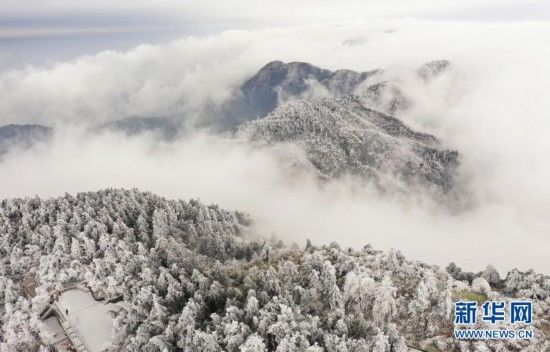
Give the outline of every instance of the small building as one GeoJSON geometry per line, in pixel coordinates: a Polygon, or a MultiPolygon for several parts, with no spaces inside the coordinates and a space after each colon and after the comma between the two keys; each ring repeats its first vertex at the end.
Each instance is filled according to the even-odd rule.
{"type": "Polygon", "coordinates": [[[110,312],[120,309],[119,305],[95,299],[89,289],[81,284],[65,289],[55,296],[50,305],[41,315],[47,330],[53,337],[51,344],[61,351],[68,351],[75,350],[79,352],[100,352],[112,345],[113,339],[113,330],[114,320],[110,312]]]}

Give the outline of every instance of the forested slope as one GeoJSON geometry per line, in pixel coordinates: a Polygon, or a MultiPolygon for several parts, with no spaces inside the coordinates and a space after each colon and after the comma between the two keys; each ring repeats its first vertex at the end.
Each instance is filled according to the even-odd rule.
{"type": "Polygon", "coordinates": [[[367,246],[361,250],[344,249],[335,244],[315,248],[309,243],[290,246],[255,239],[253,223],[246,215],[193,201],[173,201],[140,191],[111,189],[51,199],[30,198],[3,200],[0,207],[0,271],[1,331],[0,344],[2,351],[34,351],[49,338],[42,333],[38,315],[47,304],[51,293],[67,284],[81,281],[109,297],[122,297],[124,304],[116,319],[117,336],[115,349],[134,351],[349,351],[404,352],[407,345],[428,347],[444,351],[542,351],[548,343],[549,278],[532,272],[522,273],[513,270],[505,281],[491,268],[480,274],[469,274],[452,265],[449,270],[453,275],[437,267],[407,260],[397,250],[384,253],[367,246]],[[534,299],[535,305],[535,339],[529,343],[523,340],[469,344],[451,339],[453,300],[472,296],[507,300],[515,296],[534,299]],[[29,281],[35,285],[29,291],[29,281]]]}

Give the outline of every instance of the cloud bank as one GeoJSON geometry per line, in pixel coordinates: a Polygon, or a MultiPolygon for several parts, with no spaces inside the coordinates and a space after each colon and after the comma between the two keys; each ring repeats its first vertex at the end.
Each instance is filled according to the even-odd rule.
{"type": "Polygon", "coordinates": [[[50,66],[8,71],[0,73],[0,120],[1,124],[37,122],[60,128],[53,144],[6,158],[0,165],[0,195],[5,196],[45,196],[110,187],[139,187],[172,198],[196,198],[249,212],[256,217],[262,233],[274,233],[286,240],[304,242],[307,236],[317,242],[339,241],[342,245],[362,246],[368,242],[379,248],[396,247],[411,257],[443,265],[453,260],[469,269],[479,269],[491,262],[502,269],[534,267],[547,273],[550,223],[546,214],[550,208],[549,161],[550,153],[550,105],[545,96],[550,87],[550,53],[543,48],[550,38],[550,24],[538,23],[487,24],[406,20],[379,20],[229,32],[206,38],[186,38],[161,46],[143,45],[127,52],[108,52],[50,66]],[[257,150],[216,137],[198,134],[174,144],[154,143],[148,137],[128,139],[119,136],[83,137],[71,126],[134,116],[172,116],[193,122],[206,107],[228,98],[235,87],[268,61],[304,61],[330,69],[346,68],[363,71],[383,66],[415,101],[414,109],[400,116],[407,124],[440,137],[445,144],[462,152],[462,171],[475,198],[470,208],[455,215],[429,205],[381,199],[368,189],[357,190],[345,181],[320,186],[306,174],[290,176],[279,167],[276,154],[257,150]],[[414,67],[438,57],[451,60],[454,70],[427,84],[411,78],[414,67]]]}

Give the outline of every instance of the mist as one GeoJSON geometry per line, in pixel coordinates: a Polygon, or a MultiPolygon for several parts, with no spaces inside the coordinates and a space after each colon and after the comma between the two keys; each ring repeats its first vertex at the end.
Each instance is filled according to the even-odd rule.
{"type": "Polygon", "coordinates": [[[184,38],[165,45],[143,45],[126,52],[109,51],[47,66],[34,66],[0,73],[0,123],[38,123],[57,127],[53,142],[4,156],[0,166],[0,194],[3,198],[39,195],[46,197],[110,187],[136,187],[171,198],[193,198],[250,213],[255,219],[258,232],[303,245],[308,237],[315,243],[337,242],[343,246],[361,247],[368,243],[379,249],[397,248],[411,258],[446,266],[451,260],[468,270],[479,270],[492,263],[502,272],[517,267],[550,273],[550,222],[547,213],[550,208],[550,165],[550,103],[545,96],[550,88],[550,52],[545,48],[550,38],[549,23],[484,23],[405,20],[375,20],[228,32],[204,38],[184,38]],[[444,145],[461,153],[460,172],[472,201],[468,208],[452,213],[420,196],[406,200],[381,196],[375,191],[346,179],[320,183],[310,172],[291,172],[281,160],[288,152],[299,156],[300,150],[255,149],[245,143],[195,130],[173,143],[158,142],[153,136],[127,137],[115,134],[86,135],[79,126],[132,116],[172,116],[194,126],[208,106],[226,101],[238,85],[269,61],[305,61],[327,69],[347,68],[362,71],[384,67],[385,77],[395,79],[414,103],[412,109],[397,116],[411,127],[438,136],[444,145]],[[427,83],[414,78],[415,69],[424,62],[442,58],[452,61],[452,70],[427,83]]]}

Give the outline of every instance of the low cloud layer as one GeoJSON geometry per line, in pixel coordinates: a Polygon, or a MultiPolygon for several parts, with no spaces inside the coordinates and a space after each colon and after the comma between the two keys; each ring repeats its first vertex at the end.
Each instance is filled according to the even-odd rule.
{"type": "Polygon", "coordinates": [[[543,48],[550,38],[550,25],[541,23],[485,24],[400,20],[359,22],[246,31],[232,31],[203,39],[187,38],[162,46],[140,46],[128,52],[107,52],[48,67],[36,67],[0,73],[0,124],[34,122],[59,127],[53,144],[5,158],[0,167],[0,195],[5,196],[49,196],[108,187],[138,187],[172,198],[196,198],[252,213],[257,219],[261,232],[301,243],[308,237],[317,242],[334,241],[358,247],[368,243],[380,248],[394,247],[414,258],[444,265],[451,261],[470,269],[480,269],[491,262],[503,270],[518,266],[549,272],[550,223],[546,213],[550,208],[549,161],[550,153],[550,105],[545,97],[550,87],[550,53],[543,48]],[[474,200],[469,208],[455,215],[429,205],[380,198],[367,189],[358,190],[344,181],[321,186],[306,174],[289,177],[270,151],[260,151],[216,137],[197,134],[174,144],[153,143],[145,137],[128,139],[119,136],[83,137],[70,126],[136,116],[173,116],[189,121],[197,120],[205,107],[226,100],[240,83],[268,61],[304,61],[330,69],[346,68],[363,71],[379,67],[388,68],[387,76],[395,79],[415,102],[413,109],[399,116],[412,127],[439,136],[446,145],[462,153],[462,171],[474,200]],[[445,57],[453,63],[453,70],[427,84],[411,78],[414,69],[426,61],[445,57]]]}

